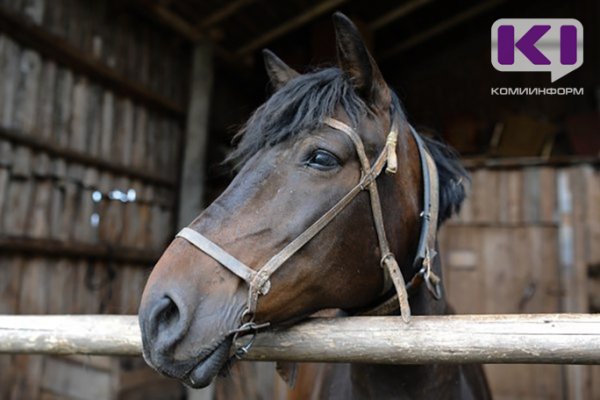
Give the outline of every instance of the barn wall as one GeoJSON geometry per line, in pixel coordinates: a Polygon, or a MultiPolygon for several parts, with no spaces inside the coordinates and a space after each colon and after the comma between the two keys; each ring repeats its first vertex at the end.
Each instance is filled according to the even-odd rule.
{"type": "MultiPolygon", "coordinates": [[[[539,166],[502,169],[479,168],[472,170],[472,190],[458,218],[451,221],[440,232],[441,255],[444,268],[444,279],[449,298],[457,313],[511,313],[598,312],[598,294],[600,254],[597,244],[600,240],[600,169],[586,164],[568,167],[539,166]]],[[[486,369],[496,399],[557,399],[598,398],[600,393],[592,384],[600,379],[598,367],[543,365],[487,365],[486,369]]]]}
{"type": "MultiPolygon", "coordinates": [[[[181,40],[120,9],[119,2],[60,0],[0,0],[0,314],[55,314],[136,313],[144,284],[150,268],[173,234],[178,178],[178,154],[185,119],[188,48],[181,40]]],[[[14,357],[0,356],[0,398],[43,399],[59,396],[66,398],[138,398],[149,392],[164,398],[179,398],[183,390],[175,381],[160,380],[140,359],[89,357],[47,357],[19,355],[14,357]]]]}

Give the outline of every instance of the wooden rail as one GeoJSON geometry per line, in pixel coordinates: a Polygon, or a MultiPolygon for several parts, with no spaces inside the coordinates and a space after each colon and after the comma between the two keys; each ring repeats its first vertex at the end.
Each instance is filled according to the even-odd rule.
{"type": "MultiPolygon", "coordinates": [[[[519,314],[513,315],[466,315],[423,317],[414,317],[408,325],[396,317],[357,317],[326,319],[313,319],[284,330],[269,331],[259,334],[246,359],[253,360],[268,360],[393,363],[402,364],[447,363],[537,363],[576,364],[600,364],[600,314],[519,314]]],[[[141,347],[140,334],[136,316],[87,315],[83,316],[5,316],[0,316],[0,353],[89,354],[118,355],[139,355],[141,347]]]]}

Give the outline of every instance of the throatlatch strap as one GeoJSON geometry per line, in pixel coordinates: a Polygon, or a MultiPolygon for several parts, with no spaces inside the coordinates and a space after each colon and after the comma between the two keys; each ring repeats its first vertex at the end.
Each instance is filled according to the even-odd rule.
{"type": "Polygon", "coordinates": [[[439,179],[436,164],[419,135],[411,126],[411,132],[417,144],[421,159],[421,168],[423,176],[424,196],[423,212],[421,216],[422,220],[422,224],[419,243],[413,266],[418,272],[408,285],[413,287],[416,279],[422,278],[431,294],[437,299],[441,298],[440,278],[432,271],[433,264],[433,260],[436,256],[435,245],[438,224],[439,206],[439,179]]]}

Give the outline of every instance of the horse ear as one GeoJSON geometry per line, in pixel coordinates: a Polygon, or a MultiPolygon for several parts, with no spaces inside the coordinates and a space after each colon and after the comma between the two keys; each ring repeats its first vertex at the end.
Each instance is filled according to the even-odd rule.
{"type": "Polygon", "coordinates": [[[391,103],[391,95],[390,90],[385,82],[377,65],[367,49],[358,30],[349,18],[337,11],[333,16],[333,21],[336,34],[336,43],[338,63],[340,67],[350,80],[358,94],[370,105],[387,110],[391,103]]]}
{"type": "Polygon", "coordinates": [[[271,83],[276,90],[284,86],[287,82],[296,77],[300,74],[286,64],[278,57],[274,53],[267,49],[263,49],[263,56],[266,70],[271,83]]]}

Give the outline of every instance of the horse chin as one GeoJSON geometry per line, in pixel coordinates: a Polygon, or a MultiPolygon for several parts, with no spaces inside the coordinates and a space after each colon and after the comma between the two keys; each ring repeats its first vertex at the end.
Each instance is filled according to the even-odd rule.
{"type": "Polygon", "coordinates": [[[226,365],[229,359],[229,353],[232,343],[231,339],[227,339],[214,349],[214,351],[204,358],[193,367],[183,382],[194,388],[203,388],[209,385],[212,381],[223,369],[226,365]]]}

